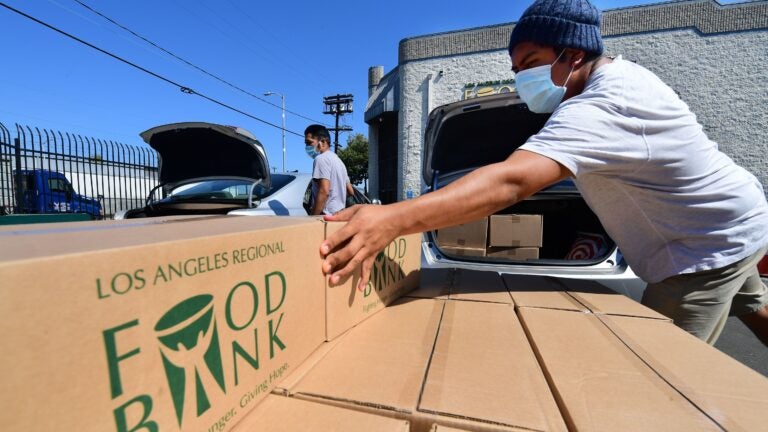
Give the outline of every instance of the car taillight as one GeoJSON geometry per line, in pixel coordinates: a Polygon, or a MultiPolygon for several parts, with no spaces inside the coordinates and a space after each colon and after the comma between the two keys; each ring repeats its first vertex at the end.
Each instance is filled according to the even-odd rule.
{"type": "Polygon", "coordinates": [[[758,265],[758,269],[760,276],[764,276],[768,277],[768,255],[766,255],[759,261],[758,265]]]}

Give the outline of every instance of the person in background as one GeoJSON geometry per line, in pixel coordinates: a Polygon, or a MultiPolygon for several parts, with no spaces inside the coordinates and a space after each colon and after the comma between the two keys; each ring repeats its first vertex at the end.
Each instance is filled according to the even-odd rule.
{"type": "Polygon", "coordinates": [[[768,206],[762,186],[755,177],[718,150],[718,145],[709,139],[693,113],[677,94],[648,69],[620,58],[604,57],[600,13],[588,0],[537,0],[527,9],[512,30],[508,48],[519,95],[533,113],[553,113],[543,128],[503,162],[482,167],[441,189],[417,198],[384,206],[356,206],[326,219],[348,223],[320,245],[324,271],[334,284],[363,264],[361,284],[367,283],[375,255],[397,236],[465,223],[500,211],[563,179],[570,177],[638,276],[648,283],[642,303],[673,319],[678,326],[713,345],[729,315],[736,315],[768,345],[768,290],[760,279],[756,266],[768,248],[768,206]]]}
{"type": "Polygon", "coordinates": [[[330,150],[330,134],[325,126],[314,124],[305,128],[305,148],[309,157],[313,159],[312,182],[312,190],[310,204],[310,215],[331,215],[345,208],[347,195],[355,193],[350,182],[346,167],[339,157],[330,150]]]}

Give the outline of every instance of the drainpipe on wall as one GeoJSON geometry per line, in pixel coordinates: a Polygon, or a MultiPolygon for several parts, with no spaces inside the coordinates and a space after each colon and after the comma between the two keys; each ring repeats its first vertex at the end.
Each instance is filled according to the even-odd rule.
{"type": "MultiPolygon", "coordinates": [[[[378,127],[375,123],[369,126],[368,141],[369,139],[368,158],[368,173],[367,192],[371,198],[379,198],[379,162],[378,158],[379,144],[378,139],[379,135],[378,131],[378,127]]],[[[368,77],[368,97],[370,98],[379,84],[384,74],[384,70],[383,66],[373,66],[369,68],[368,77]]]]}
{"type": "Polygon", "coordinates": [[[421,170],[420,164],[422,155],[416,161],[419,165],[414,167],[410,165],[411,161],[409,149],[415,144],[416,148],[420,148],[423,137],[426,127],[429,114],[431,112],[434,98],[433,93],[433,81],[436,75],[433,72],[426,75],[423,85],[424,85],[422,100],[422,119],[420,133],[415,137],[416,143],[412,143],[411,125],[408,126],[404,163],[406,173],[417,173],[417,179],[407,178],[403,185],[403,191],[400,192],[403,198],[409,199],[420,194],[422,189],[421,170]]]}

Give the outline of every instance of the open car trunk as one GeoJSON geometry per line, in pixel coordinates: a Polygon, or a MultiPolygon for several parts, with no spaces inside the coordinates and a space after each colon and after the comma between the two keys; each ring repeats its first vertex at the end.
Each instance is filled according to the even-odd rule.
{"type": "Polygon", "coordinates": [[[250,185],[259,185],[264,190],[269,190],[271,182],[268,160],[262,144],[249,132],[241,128],[202,122],[186,122],[158,126],[141,133],[141,137],[157,152],[159,163],[159,185],[150,192],[144,207],[125,211],[121,218],[135,218],[180,215],[211,215],[226,214],[232,211],[252,207],[255,197],[249,196],[250,185]]]}
{"type": "Polygon", "coordinates": [[[126,219],[167,216],[196,215],[223,215],[235,210],[247,208],[245,203],[224,204],[220,203],[160,203],[156,205],[150,205],[140,208],[128,210],[123,217],[126,219]]]}
{"type": "MultiPolygon", "coordinates": [[[[582,198],[572,181],[567,180],[550,187],[521,202],[501,211],[496,215],[508,215],[507,220],[517,221],[513,215],[534,215],[524,219],[529,222],[500,227],[489,218],[470,224],[429,233],[428,237],[445,257],[465,261],[513,262],[542,265],[592,265],[602,261],[615,252],[615,245],[606,233],[598,219],[582,198]],[[518,239],[508,232],[509,228],[521,230],[522,237],[518,239]],[[498,239],[502,236],[507,236],[503,242],[498,239]]],[[[425,137],[423,176],[430,190],[437,190],[477,168],[504,160],[544,125],[549,115],[531,113],[515,94],[504,94],[461,101],[438,108],[431,113],[425,137]]]]}

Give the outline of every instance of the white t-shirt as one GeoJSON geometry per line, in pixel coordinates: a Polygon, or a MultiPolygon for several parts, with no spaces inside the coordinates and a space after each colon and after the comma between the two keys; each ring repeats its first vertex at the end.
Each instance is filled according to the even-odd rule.
{"type": "MultiPolygon", "coordinates": [[[[313,179],[327,179],[330,183],[330,190],[328,198],[323,209],[323,213],[329,215],[338,212],[346,207],[346,186],[349,181],[348,173],[344,164],[338,156],[333,151],[329,150],[316,156],[313,162],[313,179]]],[[[317,196],[318,188],[317,183],[312,181],[312,202],[313,206],[317,196]]]]}
{"type": "Polygon", "coordinates": [[[755,177],[718,150],[717,144],[707,138],[695,116],[673,90],[647,69],[619,58],[595,70],[587,81],[583,93],[564,101],[555,111],[542,130],[519,148],[551,158],[567,168],[574,174],[577,187],[638,276],[650,284],[674,275],[720,268],[754,254],[768,243],[768,207],[762,187],[755,177]]]}

